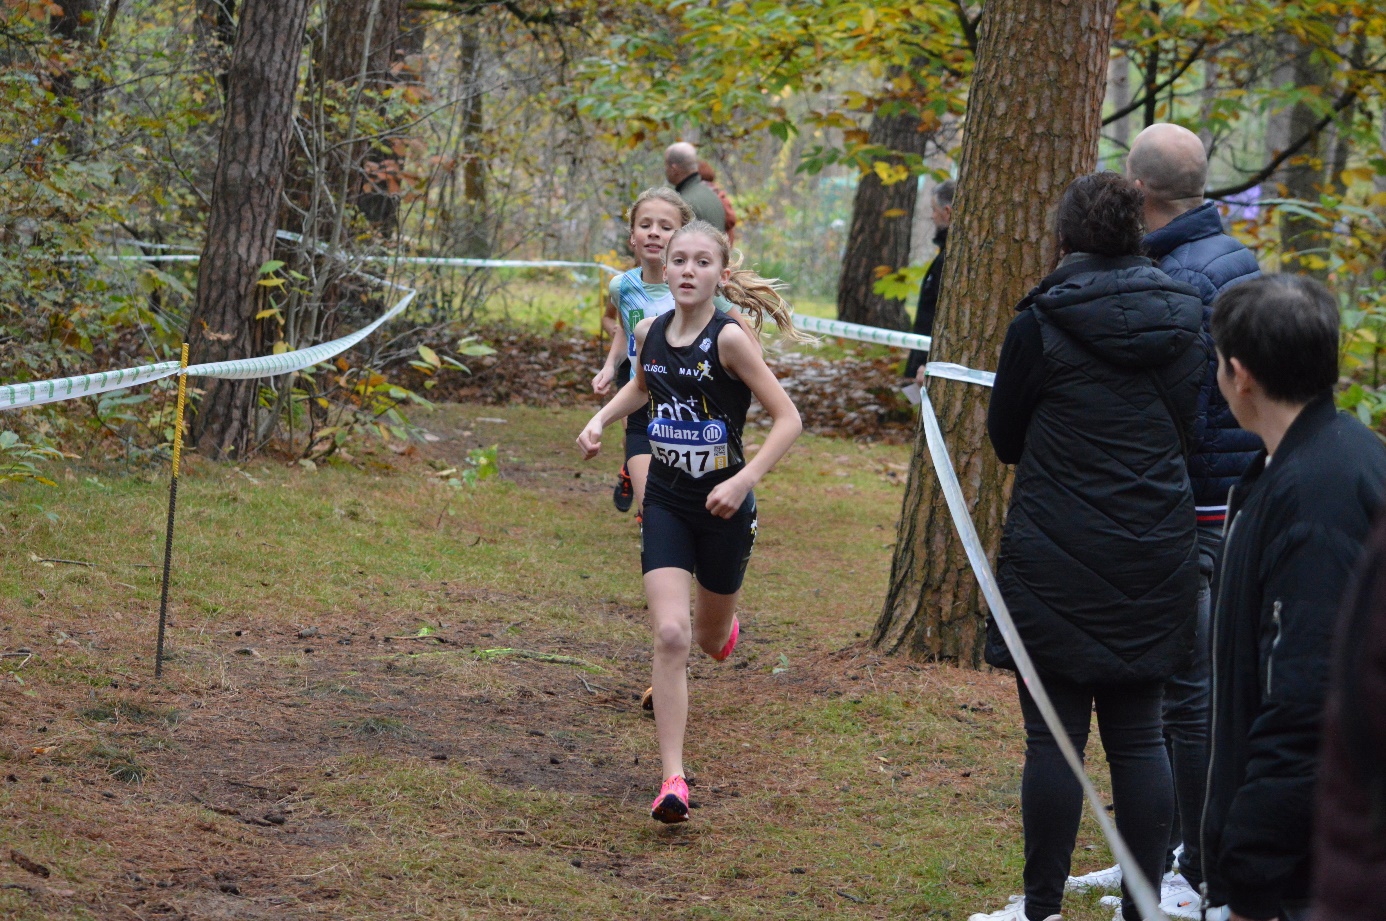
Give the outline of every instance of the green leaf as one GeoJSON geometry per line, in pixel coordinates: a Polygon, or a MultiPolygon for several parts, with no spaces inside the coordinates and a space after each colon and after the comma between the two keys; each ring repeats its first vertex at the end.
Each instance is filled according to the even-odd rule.
{"type": "Polygon", "coordinates": [[[258,269],[258,274],[263,276],[277,271],[285,265],[284,261],[280,260],[269,260],[258,269]]]}

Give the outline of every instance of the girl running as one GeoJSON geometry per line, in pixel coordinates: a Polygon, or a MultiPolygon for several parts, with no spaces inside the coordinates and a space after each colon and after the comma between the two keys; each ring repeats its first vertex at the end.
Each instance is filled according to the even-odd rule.
{"type": "MultiPolygon", "coordinates": [[[[605,364],[592,381],[593,391],[600,395],[608,394],[614,381],[620,387],[634,376],[632,365],[636,350],[635,329],[639,322],[673,310],[674,301],[664,277],[664,251],[674,232],[694,219],[693,209],[671,188],[661,187],[646,190],[638,196],[630,210],[630,245],[639,262],[638,266],[612,279],[609,291],[611,305],[620,321],[622,335],[614,337],[605,364]]],[[[630,415],[626,422],[625,461],[613,498],[618,511],[625,512],[634,504],[638,512],[642,508],[651,457],[651,447],[647,435],[648,409],[643,406],[630,415]]],[[[721,297],[713,297],[717,310],[740,317],[732,303],[721,297]]]]}
{"type": "Polygon", "coordinates": [[[758,330],[767,314],[787,336],[804,338],[793,329],[790,310],[773,283],[739,267],[725,235],[706,222],[694,221],[673,232],[667,248],[665,273],[676,309],[635,325],[636,375],[585,427],[577,439],[586,460],[599,453],[603,428],[647,406],[651,417],[645,428],[652,454],[642,533],[642,567],[654,638],[653,701],[664,782],[651,808],[652,817],[666,824],[688,820],[688,791],[683,768],[683,743],[687,718],[687,664],[692,641],[719,662],[731,655],[740,633],[735,607],[758,527],[753,487],[787,451],[802,429],[798,411],[764,362],[758,343],[732,318],[716,310],[713,297],[720,290],[751,317],[758,330]],[[752,395],[756,397],[774,422],[761,450],[747,461],[741,436],[752,395]],[[690,593],[696,576],[696,603],[690,613],[690,593]]]}

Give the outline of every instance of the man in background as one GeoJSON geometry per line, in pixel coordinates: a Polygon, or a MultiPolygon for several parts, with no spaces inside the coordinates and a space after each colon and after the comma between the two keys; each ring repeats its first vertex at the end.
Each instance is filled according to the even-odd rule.
{"type": "MultiPolygon", "coordinates": [[[[920,295],[912,329],[914,333],[925,336],[931,336],[940,290],[940,284],[944,262],[947,237],[952,215],[952,209],[956,184],[954,180],[948,180],[934,187],[931,195],[932,219],[935,229],[933,241],[938,250],[928,268],[921,284],[920,295]]],[[[928,352],[913,349],[908,356],[904,377],[923,383],[923,368],[928,359],[928,352]]]]}
{"type": "MultiPolygon", "coordinates": [[[[1162,887],[1162,909],[1173,918],[1198,919],[1203,872],[1197,830],[1203,806],[1208,760],[1208,713],[1210,689],[1209,617],[1214,604],[1212,575],[1219,558],[1229,490],[1249,467],[1262,446],[1260,437],[1241,428],[1217,388],[1217,358],[1209,363],[1201,391],[1188,464],[1196,503],[1201,576],[1195,650],[1190,666],[1166,683],[1163,715],[1175,786],[1176,812],[1166,869],[1171,870],[1179,844],[1178,873],[1167,874],[1162,887]]],[[[1193,286],[1204,303],[1204,333],[1208,336],[1212,314],[1211,305],[1219,293],[1261,274],[1257,259],[1243,244],[1224,232],[1217,204],[1203,200],[1209,166],[1203,143],[1192,131],[1172,123],[1151,124],[1134,140],[1127,162],[1128,178],[1143,191],[1146,230],[1143,249],[1169,277],[1193,286]]],[[[1070,880],[1070,888],[1119,884],[1119,867],[1070,880]]]]}
{"type": "Polygon", "coordinates": [[[699,175],[697,150],[693,145],[686,142],[678,142],[665,149],[665,174],[668,181],[678,193],[693,209],[698,219],[706,222],[723,232],[727,230],[725,213],[721,200],[716,193],[699,175]]]}

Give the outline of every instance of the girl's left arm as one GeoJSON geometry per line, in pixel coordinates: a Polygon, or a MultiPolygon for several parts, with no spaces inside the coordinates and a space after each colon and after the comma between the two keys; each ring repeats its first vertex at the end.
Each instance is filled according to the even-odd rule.
{"type": "Polygon", "coordinates": [[[746,384],[772,418],[772,428],[761,448],[736,475],[715,487],[709,494],[706,506],[712,514],[724,518],[731,518],[739,509],[746,495],[789,449],[803,429],[798,410],[766,364],[758,344],[754,342],[739,328],[724,327],[718,338],[718,348],[722,366],[746,384]]]}

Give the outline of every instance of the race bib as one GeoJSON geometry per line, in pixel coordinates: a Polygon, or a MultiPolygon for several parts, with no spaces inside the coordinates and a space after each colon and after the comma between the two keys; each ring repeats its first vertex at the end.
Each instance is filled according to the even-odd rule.
{"type": "Polygon", "coordinates": [[[653,457],[666,465],[697,478],[716,470],[726,469],[729,463],[727,426],[721,420],[699,421],[686,421],[655,418],[650,421],[647,428],[653,457]]]}

